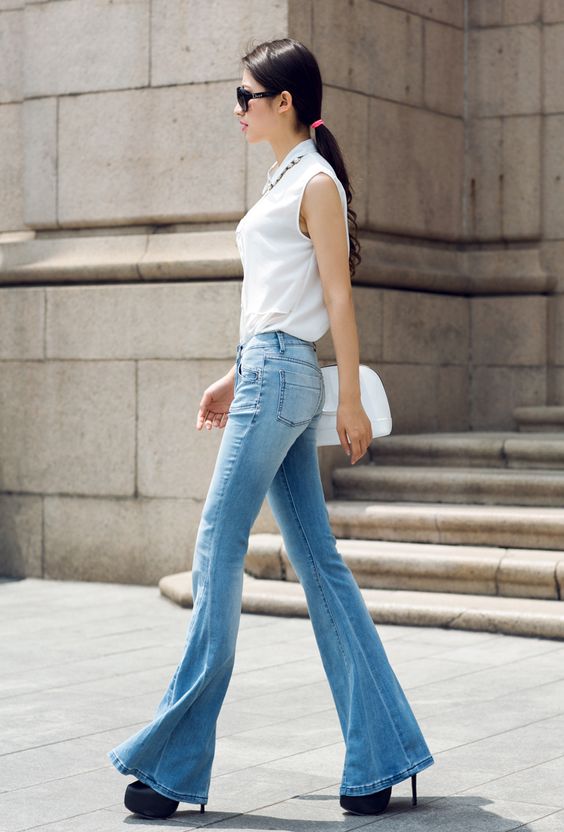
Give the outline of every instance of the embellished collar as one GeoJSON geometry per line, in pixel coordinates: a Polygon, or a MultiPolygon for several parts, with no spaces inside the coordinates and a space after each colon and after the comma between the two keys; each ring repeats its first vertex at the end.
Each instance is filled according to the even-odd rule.
{"type": "Polygon", "coordinates": [[[306,154],[317,151],[317,147],[313,139],[309,138],[304,140],[293,147],[282,160],[278,166],[276,162],[268,169],[267,178],[267,182],[264,188],[275,179],[280,171],[282,171],[291,160],[299,155],[306,154]]]}

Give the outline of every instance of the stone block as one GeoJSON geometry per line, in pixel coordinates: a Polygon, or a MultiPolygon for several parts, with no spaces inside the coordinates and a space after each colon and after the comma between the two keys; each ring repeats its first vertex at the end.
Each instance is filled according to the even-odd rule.
{"type": "Polygon", "coordinates": [[[545,296],[521,296],[489,297],[471,297],[469,301],[471,312],[471,350],[473,365],[544,365],[546,361],[547,311],[547,301],[545,296]]]}
{"type": "Polygon", "coordinates": [[[564,23],[544,27],[544,47],[543,51],[544,71],[544,93],[543,112],[548,113],[561,113],[564,109],[564,93],[561,82],[564,69],[564,23]]]}
{"type": "Polygon", "coordinates": [[[144,0],[116,3],[106,0],[90,3],[79,0],[69,0],[63,3],[47,3],[30,7],[26,12],[25,97],[35,97],[145,86],[151,82],[149,75],[149,29],[150,23],[149,4],[144,0]]]}
{"type": "MultiPolygon", "coordinates": [[[[43,515],[42,500],[41,496],[0,494],[0,577],[42,577],[42,521],[43,515]]],[[[4,479],[0,465],[0,485],[4,488],[4,479]]]]}
{"type": "MultiPolygon", "coordinates": [[[[412,433],[437,429],[438,416],[436,398],[428,392],[436,389],[438,368],[434,366],[421,364],[401,363],[402,364],[383,363],[370,365],[380,376],[387,393],[392,419],[392,432],[397,433],[412,433]]],[[[380,440],[385,442],[385,436],[380,440]]]]}
{"type": "Polygon", "coordinates": [[[564,239],[554,239],[552,240],[543,240],[539,247],[539,256],[541,268],[550,276],[552,283],[550,290],[554,293],[564,293],[564,239]]]}
{"type": "MultiPolygon", "coordinates": [[[[17,10],[14,3],[6,12],[0,15],[0,104],[11,102],[19,102],[23,96],[22,66],[23,56],[23,13],[17,10]]],[[[0,4],[0,12],[5,11],[0,4]]]]}
{"type": "Polygon", "coordinates": [[[564,599],[564,560],[558,563],[556,567],[555,574],[560,599],[564,599]]]}
{"type": "Polygon", "coordinates": [[[543,18],[544,22],[549,23],[560,22],[564,21],[564,3],[560,0],[543,0],[543,18]]]}
{"type": "Polygon", "coordinates": [[[38,359],[44,357],[45,319],[45,297],[43,288],[26,288],[12,287],[1,289],[0,294],[0,359],[38,359]]]}
{"type": "MultiPolygon", "coordinates": [[[[242,72],[239,58],[249,50],[249,40],[257,43],[276,36],[271,33],[277,31],[282,33],[287,26],[287,3],[255,3],[251,0],[230,0],[228,7],[223,8],[214,3],[202,3],[198,0],[153,0],[151,22],[151,83],[155,86],[194,83],[208,84],[214,81],[220,81],[242,72]]],[[[237,84],[233,83],[233,106],[235,106],[235,88],[237,84]]]]}
{"type": "MultiPolygon", "coordinates": [[[[248,42],[258,43],[272,38],[285,36],[288,23],[287,2],[257,3],[252,0],[230,0],[227,6],[221,3],[202,3],[198,0],[153,0],[151,19],[151,83],[156,86],[188,83],[205,84],[239,76],[241,70],[240,59],[249,49],[248,42]]],[[[233,106],[235,106],[235,83],[231,82],[233,106]]],[[[207,107],[203,112],[208,113],[211,108],[207,107]]]]}
{"type": "Polygon", "coordinates": [[[503,7],[503,16],[502,20],[503,24],[508,25],[531,23],[540,21],[541,15],[542,0],[504,0],[503,7]]]}
{"type": "Polygon", "coordinates": [[[60,580],[100,581],[133,584],[156,585],[163,575],[189,568],[192,564],[193,550],[202,506],[199,501],[179,499],[163,500],[130,499],[122,500],[62,497],[45,498],[45,577],[60,580]]]}
{"type": "MultiPolygon", "coordinates": [[[[385,292],[376,288],[353,285],[353,298],[357,328],[359,339],[360,359],[362,363],[379,361],[383,359],[383,321],[385,292]]],[[[331,356],[331,363],[336,363],[333,348],[331,356]]]]}
{"type": "Polygon", "coordinates": [[[345,90],[329,86],[324,92],[322,114],[338,142],[346,165],[352,192],[352,201],[350,207],[357,213],[357,222],[360,228],[366,221],[366,209],[368,193],[365,171],[368,136],[368,123],[369,101],[368,97],[347,89],[345,90]]]}
{"type": "Polygon", "coordinates": [[[459,431],[468,430],[470,423],[469,399],[470,383],[469,372],[466,366],[441,365],[437,367],[436,390],[434,398],[436,404],[436,430],[441,431],[459,431]]]}
{"type": "Polygon", "coordinates": [[[424,75],[425,79],[424,94],[424,104],[432,110],[462,117],[463,113],[464,99],[464,34],[462,30],[427,20],[425,24],[425,34],[424,75]]]}
{"type": "Polygon", "coordinates": [[[553,239],[562,239],[564,235],[564,174],[562,173],[564,165],[564,115],[548,115],[544,119],[543,174],[542,190],[543,194],[543,216],[544,220],[543,237],[553,239]]]}
{"type": "Polygon", "coordinates": [[[382,327],[383,333],[382,360],[389,362],[407,362],[417,364],[432,364],[436,363],[465,364],[468,360],[470,327],[469,310],[467,297],[420,292],[407,292],[383,290],[383,308],[382,327]]]}
{"type": "MultiPolygon", "coordinates": [[[[288,36],[295,38],[307,45],[311,43],[313,39],[313,22],[314,0],[287,0],[287,20],[288,36]]],[[[272,14],[272,8],[268,11],[272,14]]]]}
{"type": "Polygon", "coordinates": [[[541,34],[537,25],[528,25],[470,30],[468,37],[468,99],[470,116],[494,116],[536,113],[540,112],[541,99],[540,95],[541,85],[541,34]]]}
{"type": "Polygon", "coordinates": [[[196,282],[137,285],[81,286],[48,287],[47,356],[51,358],[95,359],[122,358],[146,359],[219,358],[235,363],[236,346],[239,338],[240,282],[195,281],[196,282]]]}
{"type": "Polygon", "coordinates": [[[0,148],[10,148],[10,153],[0,153],[0,232],[21,229],[24,225],[24,203],[22,182],[23,172],[23,135],[20,103],[8,103],[0,106],[0,148]]]}
{"type": "Polygon", "coordinates": [[[403,234],[454,239],[460,236],[462,225],[461,213],[464,151],[464,127],[460,119],[372,98],[369,103],[369,147],[367,163],[368,199],[368,222],[371,229],[403,234]]]}
{"type": "Polygon", "coordinates": [[[540,214],[541,200],[540,190],[541,178],[541,116],[524,116],[503,119],[503,147],[502,234],[505,239],[518,237],[537,238],[541,236],[541,218],[540,214]]]}
{"type": "Polygon", "coordinates": [[[23,178],[25,222],[32,227],[55,226],[57,218],[57,98],[51,98],[24,100],[22,107],[23,137],[23,153],[24,157],[23,178]]]}
{"type": "Polygon", "coordinates": [[[554,599],[559,598],[556,574],[558,563],[564,563],[564,553],[547,550],[529,550],[507,549],[502,558],[497,575],[498,593],[503,596],[554,599]]]}
{"type": "Polygon", "coordinates": [[[533,405],[545,401],[546,389],[546,373],[544,367],[522,366],[505,367],[501,366],[478,366],[473,369],[471,381],[470,411],[471,415],[471,430],[483,430],[516,429],[512,413],[515,407],[523,405],[533,405]]]}
{"type": "Polygon", "coordinates": [[[552,275],[546,273],[541,264],[538,245],[534,244],[501,248],[481,249],[471,248],[460,253],[459,268],[466,281],[472,295],[502,295],[530,293],[548,293],[553,289],[555,280],[552,275]]]}
{"type": "Polygon", "coordinates": [[[470,27],[484,27],[500,25],[503,19],[503,0],[472,0],[468,5],[468,21],[470,27]]]}
{"type": "Polygon", "coordinates": [[[59,105],[59,219],[62,224],[111,225],[122,222],[165,222],[227,220],[238,218],[243,211],[246,147],[236,132],[241,130],[233,115],[233,82],[219,82],[213,85],[213,106],[210,106],[210,87],[206,84],[104,92],[60,98],[59,105]],[[206,114],[204,131],[200,129],[202,113],[206,114]]]}
{"type": "Polygon", "coordinates": [[[359,0],[352,5],[335,2],[325,2],[315,6],[312,48],[320,65],[325,84],[361,92],[366,95],[414,104],[422,102],[422,19],[389,6],[365,0],[359,0]]]}
{"type": "Polygon", "coordinates": [[[133,494],[135,486],[135,368],[133,362],[27,361],[0,362],[0,457],[2,461],[2,488],[7,491],[119,496],[133,494]]]}
{"type": "Polygon", "coordinates": [[[387,0],[387,4],[404,10],[409,12],[456,26],[460,28],[464,27],[464,4],[463,0],[422,0],[391,0],[387,0]]]}
{"type": "Polygon", "coordinates": [[[564,365],[564,295],[560,294],[554,294],[547,298],[548,340],[548,362],[552,365],[564,365]]]}
{"type": "Polygon", "coordinates": [[[547,401],[556,404],[564,404],[564,367],[554,367],[549,365],[547,368],[547,401]]]}
{"type": "Polygon", "coordinates": [[[228,371],[234,360],[230,362],[224,360],[164,361],[140,361],[138,369],[138,433],[137,462],[139,495],[149,497],[173,497],[205,499],[224,429],[212,428],[209,432],[204,426],[199,432],[196,428],[196,420],[200,401],[206,388],[228,371]]]}
{"type": "Polygon", "coordinates": [[[501,236],[502,223],[503,181],[502,138],[502,119],[495,118],[481,119],[474,118],[467,121],[467,145],[464,198],[466,203],[465,219],[467,236],[478,240],[497,239],[501,236]]]}

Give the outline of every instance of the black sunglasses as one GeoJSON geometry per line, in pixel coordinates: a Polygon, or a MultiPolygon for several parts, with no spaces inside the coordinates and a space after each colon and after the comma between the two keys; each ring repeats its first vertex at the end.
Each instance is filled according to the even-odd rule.
{"type": "Polygon", "coordinates": [[[248,110],[248,103],[251,99],[255,98],[268,97],[277,95],[280,93],[269,91],[253,93],[241,86],[237,86],[237,101],[244,113],[248,110]]]}

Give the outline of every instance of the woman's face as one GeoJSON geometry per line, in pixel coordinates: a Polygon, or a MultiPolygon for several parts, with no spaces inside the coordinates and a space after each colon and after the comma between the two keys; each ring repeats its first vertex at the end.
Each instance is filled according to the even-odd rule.
{"type": "MultiPolygon", "coordinates": [[[[272,102],[277,100],[277,97],[263,97],[249,100],[247,112],[243,112],[237,101],[233,114],[241,121],[241,130],[245,133],[248,142],[253,143],[269,139],[275,132],[277,128],[277,119],[275,107],[272,102]]],[[[265,87],[258,83],[246,68],[242,76],[241,85],[251,92],[259,92],[266,91],[265,87]]]]}

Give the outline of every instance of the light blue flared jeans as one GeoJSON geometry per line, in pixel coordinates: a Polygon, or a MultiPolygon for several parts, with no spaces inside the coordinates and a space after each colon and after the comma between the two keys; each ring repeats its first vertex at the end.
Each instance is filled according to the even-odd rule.
{"type": "Polygon", "coordinates": [[[329,521],[320,475],[315,432],[324,402],[324,387],[315,344],[278,330],[260,333],[237,347],[235,391],[197,533],[192,570],[193,604],[183,655],[150,723],[107,753],[111,761],[120,772],[133,775],[163,795],[184,802],[207,803],[216,741],[216,722],[232,675],[240,620],[244,563],[250,531],[266,496],[284,540],[286,550],[305,593],[311,623],[338,714],[346,750],[340,788],[341,795],[363,795],[389,787],[426,768],[434,762],[402,687],[395,675],[355,579],[339,553],[329,521]]]}

